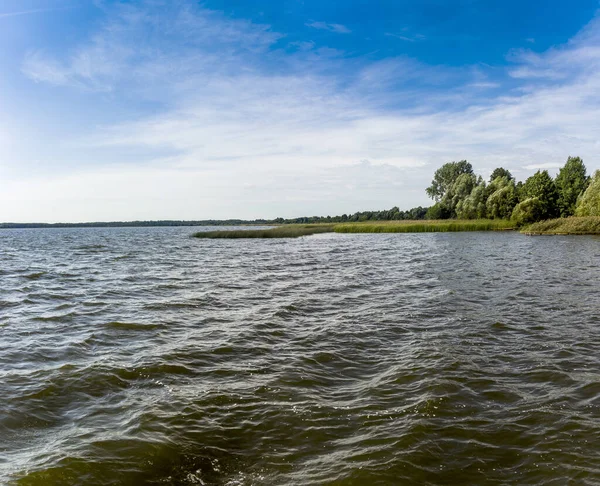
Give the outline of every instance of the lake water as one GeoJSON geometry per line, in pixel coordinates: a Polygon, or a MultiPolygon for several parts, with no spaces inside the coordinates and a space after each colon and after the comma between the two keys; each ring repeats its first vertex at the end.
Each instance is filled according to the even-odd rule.
{"type": "Polygon", "coordinates": [[[466,233],[349,235],[326,234],[291,240],[206,240],[189,238],[194,228],[116,228],[104,229],[0,230],[0,482],[23,485],[279,485],[600,484],[600,237],[529,237],[512,233],[466,233]]]}

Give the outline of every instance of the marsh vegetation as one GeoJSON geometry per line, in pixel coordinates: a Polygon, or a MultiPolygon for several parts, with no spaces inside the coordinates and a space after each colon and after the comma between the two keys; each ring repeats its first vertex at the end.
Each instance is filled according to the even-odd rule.
{"type": "Polygon", "coordinates": [[[256,238],[293,238],[323,233],[405,233],[442,232],[477,231],[489,231],[513,229],[514,225],[510,221],[504,220],[437,220],[417,221],[394,221],[364,222],[328,225],[324,224],[308,225],[284,225],[267,229],[247,229],[198,232],[194,236],[200,238],[229,238],[233,239],[256,238]]]}
{"type": "Polygon", "coordinates": [[[335,226],[335,232],[340,233],[409,233],[432,232],[450,232],[473,231],[488,231],[513,229],[514,225],[510,221],[504,220],[496,220],[482,219],[480,220],[435,220],[413,221],[375,222],[364,223],[340,224],[335,226]]]}
{"type": "Polygon", "coordinates": [[[534,223],[523,228],[522,232],[526,234],[537,235],[550,235],[554,234],[571,235],[581,235],[600,234],[600,216],[577,217],[576,216],[567,218],[558,218],[534,223]]]}
{"type": "Polygon", "coordinates": [[[237,239],[260,238],[294,238],[321,233],[333,232],[333,225],[290,225],[278,226],[273,228],[229,230],[223,230],[202,232],[198,232],[193,235],[198,238],[222,238],[237,239]]]}

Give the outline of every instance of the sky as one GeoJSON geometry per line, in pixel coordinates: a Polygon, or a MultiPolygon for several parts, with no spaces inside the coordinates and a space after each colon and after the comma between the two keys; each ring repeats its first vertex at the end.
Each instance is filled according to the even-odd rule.
{"type": "Polygon", "coordinates": [[[501,165],[522,181],[541,168],[555,174],[570,155],[582,157],[590,173],[600,168],[600,7],[598,0],[345,0],[205,0],[0,0],[0,222],[60,222],[298,217],[431,205],[425,191],[436,169],[446,162],[467,159],[484,178],[501,165]]]}

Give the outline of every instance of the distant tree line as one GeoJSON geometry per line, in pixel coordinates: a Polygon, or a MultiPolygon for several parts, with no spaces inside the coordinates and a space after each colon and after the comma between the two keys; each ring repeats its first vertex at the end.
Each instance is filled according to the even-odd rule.
{"type": "Polygon", "coordinates": [[[289,219],[277,218],[269,222],[277,224],[300,224],[323,223],[333,223],[356,222],[372,221],[397,220],[424,220],[429,208],[420,206],[406,211],[401,210],[397,207],[394,207],[389,210],[375,211],[368,211],[358,212],[351,214],[343,214],[340,216],[317,216],[293,218],[289,219]]]}
{"type": "Polygon", "coordinates": [[[113,222],[60,223],[0,223],[0,228],[71,228],[94,227],[138,227],[161,226],[228,226],[251,225],[296,224],[329,223],[389,220],[409,220],[424,219],[428,209],[420,206],[403,212],[397,206],[389,210],[377,211],[366,211],[338,216],[312,216],[308,217],[244,220],[240,219],[218,220],[194,220],[190,221],[176,220],[113,222]]]}
{"type": "Polygon", "coordinates": [[[24,229],[29,228],[69,228],[110,227],[132,227],[171,226],[232,226],[246,224],[268,224],[268,220],[264,219],[249,221],[238,219],[232,219],[230,220],[167,220],[145,221],[106,222],[61,223],[0,223],[0,228],[11,228],[15,229],[20,228],[24,229]]]}
{"type": "Polygon", "coordinates": [[[554,180],[546,170],[539,170],[524,182],[517,181],[509,171],[503,168],[498,168],[493,171],[488,182],[475,174],[471,165],[465,160],[443,164],[435,173],[431,184],[425,191],[436,203],[427,210],[426,219],[476,219],[480,218],[501,219],[511,219],[520,225],[557,217],[600,215],[600,170],[590,179],[582,159],[578,157],[569,157],[554,180]]]}

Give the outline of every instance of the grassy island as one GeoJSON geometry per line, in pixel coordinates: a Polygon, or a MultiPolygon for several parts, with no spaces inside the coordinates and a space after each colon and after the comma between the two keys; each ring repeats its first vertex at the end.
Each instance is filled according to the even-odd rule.
{"type": "Polygon", "coordinates": [[[334,231],[333,225],[316,224],[312,225],[293,225],[285,225],[267,229],[260,229],[248,230],[244,229],[238,230],[224,230],[201,232],[196,233],[192,236],[199,238],[205,238],[216,239],[220,238],[231,239],[264,238],[293,238],[321,233],[329,233],[334,231]]]}
{"type": "Polygon", "coordinates": [[[377,221],[350,223],[298,225],[293,224],[279,226],[269,229],[245,230],[230,230],[199,232],[193,235],[199,238],[229,238],[233,239],[256,238],[292,238],[322,233],[402,233],[480,231],[514,230],[514,226],[510,221],[502,220],[426,220],[408,221],[377,221]]]}

